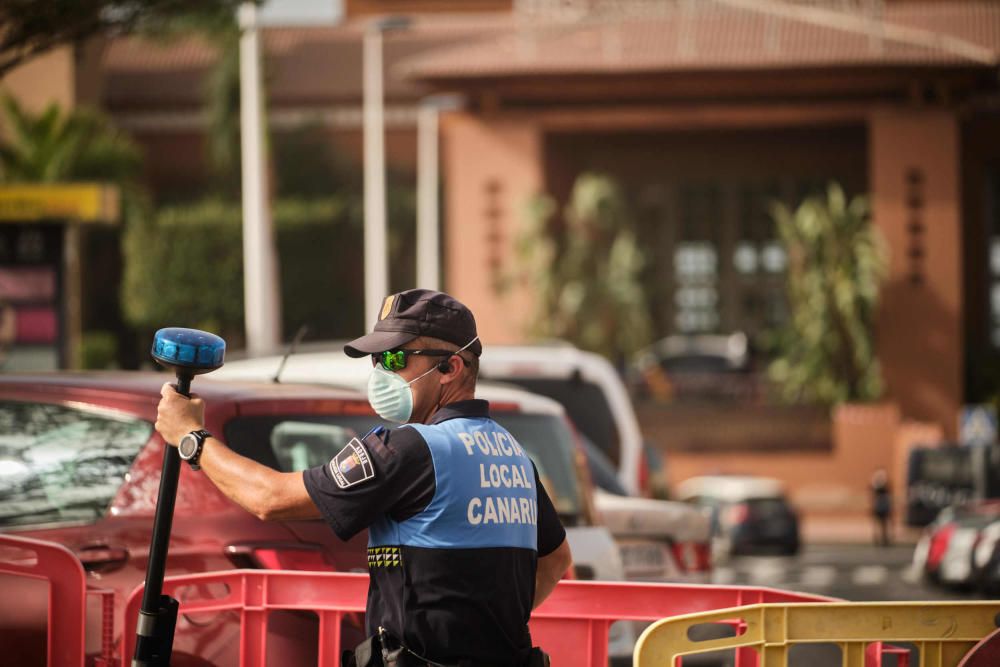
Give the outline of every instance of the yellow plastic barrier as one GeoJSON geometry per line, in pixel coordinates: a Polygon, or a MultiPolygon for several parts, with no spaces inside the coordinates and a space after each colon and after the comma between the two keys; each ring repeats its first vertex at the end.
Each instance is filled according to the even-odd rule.
{"type": "Polygon", "coordinates": [[[791,645],[808,643],[832,643],[840,646],[843,667],[864,667],[866,648],[871,642],[912,643],[919,649],[919,667],[955,667],[970,649],[998,627],[1000,601],[976,601],[972,602],[909,602],[760,604],[672,617],[658,621],[643,632],[635,648],[634,667],[674,667],[678,656],[745,647],[755,649],[760,657],[759,667],[786,667],[791,645]],[[737,624],[737,636],[699,641],[688,639],[691,627],[708,623],[737,624]]]}

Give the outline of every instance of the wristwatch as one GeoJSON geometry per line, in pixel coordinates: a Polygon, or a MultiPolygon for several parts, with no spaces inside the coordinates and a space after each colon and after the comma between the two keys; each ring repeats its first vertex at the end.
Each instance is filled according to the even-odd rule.
{"type": "Polygon", "coordinates": [[[182,437],[178,445],[178,452],[181,459],[187,461],[193,470],[200,470],[199,462],[205,440],[209,437],[212,437],[211,433],[203,429],[193,431],[182,437]]]}

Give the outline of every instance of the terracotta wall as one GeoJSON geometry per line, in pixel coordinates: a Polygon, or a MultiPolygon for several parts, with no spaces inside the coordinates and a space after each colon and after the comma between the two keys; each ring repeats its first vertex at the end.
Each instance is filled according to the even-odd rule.
{"type": "Polygon", "coordinates": [[[11,71],[0,80],[0,89],[14,96],[25,109],[39,111],[54,101],[64,108],[72,108],[76,100],[76,78],[73,49],[69,47],[60,47],[32,59],[11,71]]]}
{"type": "Polygon", "coordinates": [[[878,326],[878,351],[890,398],[898,402],[905,417],[940,423],[948,436],[954,437],[962,394],[963,339],[962,308],[960,153],[959,128],[955,115],[944,111],[888,110],[873,113],[869,122],[872,206],[874,220],[891,250],[889,273],[882,292],[878,326]]]}
{"type": "Polygon", "coordinates": [[[96,37],[79,46],[63,46],[49,51],[30,59],[6,74],[0,81],[0,90],[13,96],[28,110],[39,111],[54,102],[66,110],[81,104],[96,106],[99,101],[102,81],[100,67],[105,41],[96,37]]]}
{"type": "Polygon", "coordinates": [[[531,197],[543,191],[541,132],[531,124],[511,121],[486,122],[463,112],[442,117],[444,204],[445,217],[444,246],[445,289],[472,308],[485,344],[520,342],[532,312],[530,285],[519,283],[516,289],[504,291],[500,283],[516,271],[514,246],[524,210],[531,197]]]}
{"type": "MultiPolygon", "coordinates": [[[[836,407],[832,414],[832,447],[830,451],[812,452],[712,452],[708,453],[686,452],[672,452],[666,465],[671,486],[692,476],[707,474],[744,474],[774,477],[784,481],[794,502],[806,512],[854,513],[867,511],[868,503],[867,489],[871,475],[876,468],[895,469],[897,433],[900,423],[900,411],[894,403],[868,406],[848,405],[836,407]]],[[[897,473],[893,475],[894,481],[902,482],[897,473]]]]}
{"type": "Polygon", "coordinates": [[[847,405],[836,408],[832,415],[833,448],[827,452],[715,453],[672,452],[667,460],[667,470],[671,487],[690,476],[718,473],[759,475],[777,478],[785,482],[790,500],[801,511],[803,535],[809,541],[848,540],[870,540],[871,499],[869,485],[872,474],[879,467],[887,470],[893,494],[894,520],[899,534],[913,531],[905,526],[906,476],[909,452],[916,446],[939,444],[945,435],[938,424],[903,420],[898,405],[887,403],[878,405],[847,405]]]}

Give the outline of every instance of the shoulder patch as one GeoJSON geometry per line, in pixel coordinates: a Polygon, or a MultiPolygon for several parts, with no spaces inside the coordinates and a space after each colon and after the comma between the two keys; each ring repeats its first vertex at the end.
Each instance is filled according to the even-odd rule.
{"type": "Polygon", "coordinates": [[[367,450],[362,442],[358,438],[354,438],[329,462],[329,468],[331,475],[339,488],[344,489],[363,483],[374,478],[375,474],[373,466],[367,450]]]}

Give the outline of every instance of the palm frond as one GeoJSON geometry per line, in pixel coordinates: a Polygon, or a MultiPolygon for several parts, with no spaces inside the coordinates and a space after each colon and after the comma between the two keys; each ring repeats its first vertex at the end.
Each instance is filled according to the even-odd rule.
{"type": "Polygon", "coordinates": [[[771,211],[788,256],[787,292],[791,313],[788,323],[777,334],[779,356],[770,366],[769,373],[785,399],[829,404],[845,400],[872,400],[879,397],[882,385],[876,361],[873,328],[880,283],[886,271],[884,247],[870,220],[868,201],[865,197],[848,198],[840,185],[833,183],[828,186],[825,196],[809,196],[793,211],[782,205],[773,205],[771,211]]]}

